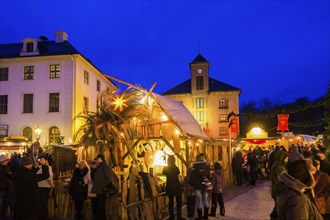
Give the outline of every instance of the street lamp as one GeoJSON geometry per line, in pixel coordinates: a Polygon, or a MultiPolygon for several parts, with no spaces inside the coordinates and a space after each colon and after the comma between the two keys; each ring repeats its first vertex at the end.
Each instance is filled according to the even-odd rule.
{"type": "Polygon", "coordinates": [[[36,129],[35,127],[35,133],[37,141],[39,141],[41,133],[42,130],[39,128],[39,123],[36,129]]]}

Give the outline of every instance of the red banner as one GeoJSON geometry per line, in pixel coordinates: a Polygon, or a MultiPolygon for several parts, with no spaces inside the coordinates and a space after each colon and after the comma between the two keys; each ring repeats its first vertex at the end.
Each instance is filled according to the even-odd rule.
{"type": "Polygon", "coordinates": [[[277,130],[282,131],[289,130],[288,126],[289,114],[279,114],[278,117],[278,125],[277,130]]]}
{"type": "Polygon", "coordinates": [[[237,133],[239,130],[239,121],[238,119],[240,118],[236,117],[231,117],[231,123],[230,130],[231,128],[231,133],[237,133]]]}

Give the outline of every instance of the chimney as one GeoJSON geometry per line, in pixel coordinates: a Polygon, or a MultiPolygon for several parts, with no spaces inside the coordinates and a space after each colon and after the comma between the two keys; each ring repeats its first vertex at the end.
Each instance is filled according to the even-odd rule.
{"type": "Polygon", "coordinates": [[[54,34],[56,34],[56,43],[60,43],[68,40],[68,36],[66,32],[64,31],[58,31],[54,34]]]}

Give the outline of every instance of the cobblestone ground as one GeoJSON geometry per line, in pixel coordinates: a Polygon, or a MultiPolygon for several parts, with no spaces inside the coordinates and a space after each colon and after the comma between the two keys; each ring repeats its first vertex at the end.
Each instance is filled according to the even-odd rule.
{"type": "Polygon", "coordinates": [[[224,217],[220,217],[219,212],[220,212],[218,207],[217,214],[218,216],[215,218],[208,218],[210,219],[241,220],[263,220],[270,219],[269,215],[274,207],[274,202],[271,196],[271,181],[265,181],[261,183],[254,186],[244,193],[229,201],[225,203],[226,213],[224,217]]]}

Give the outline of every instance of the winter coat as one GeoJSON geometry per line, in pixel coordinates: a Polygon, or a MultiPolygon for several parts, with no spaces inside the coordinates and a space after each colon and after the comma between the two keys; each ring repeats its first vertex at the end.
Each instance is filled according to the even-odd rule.
{"type": "MultiPolygon", "coordinates": [[[[315,174],[314,173],[315,185],[313,186],[314,190],[314,196],[317,197],[324,197],[327,202],[327,199],[330,199],[330,176],[327,175],[327,174],[317,170],[315,174]]],[[[327,209],[326,213],[329,214],[330,214],[330,207],[328,207],[329,205],[325,208],[327,209]]]]}
{"type": "Polygon", "coordinates": [[[248,153],[247,156],[247,164],[245,165],[249,165],[250,169],[250,171],[254,171],[257,170],[257,164],[258,162],[255,155],[252,153],[248,153]]]}
{"type": "Polygon", "coordinates": [[[202,184],[204,176],[205,177],[209,179],[210,179],[210,171],[209,166],[206,162],[202,161],[196,161],[193,165],[192,172],[190,180],[190,184],[194,187],[195,190],[204,190],[203,184],[202,184]]]}
{"type": "Polygon", "coordinates": [[[243,157],[242,159],[242,154],[238,152],[236,152],[232,160],[232,168],[234,172],[242,172],[243,174],[243,166],[242,166],[244,162],[243,157]]]}
{"type": "Polygon", "coordinates": [[[23,166],[19,166],[15,172],[12,177],[15,188],[15,198],[16,218],[17,220],[38,219],[38,217],[40,206],[40,200],[38,186],[37,182],[49,178],[48,166],[42,166],[42,174],[36,174],[38,169],[32,168],[34,169],[30,170],[23,166]]]}
{"type": "Polygon", "coordinates": [[[14,186],[11,179],[11,175],[9,167],[10,166],[0,165],[0,200],[2,200],[3,207],[4,206],[9,205],[13,205],[14,197],[14,186]]]}
{"type": "Polygon", "coordinates": [[[328,174],[330,177],[330,163],[328,159],[326,158],[322,160],[320,160],[320,171],[321,171],[328,174]]]}
{"type": "Polygon", "coordinates": [[[288,163],[290,163],[296,160],[299,160],[304,159],[304,156],[299,152],[298,147],[295,146],[291,148],[291,152],[289,156],[288,163]]]}
{"type": "Polygon", "coordinates": [[[167,179],[166,184],[166,194],[169,196],[173,196],[180,195],[182,192],[181,184],[179,180],[178,176],[180,173],[180,172],[177,166],[173,165],[169,166],[167,166],[163,168],[162,174],[165,175],[166,175],[167,179]]]}
{"type": "Polygon", "coordinates": [[[86,176],[88,172],[88,168],[86,167],[82,169],[78,168],[76,168],[73,173],[72,178],[71,178],[68,190],[69,190],[69,194],[75,199],[78,199],[82,200],[86,198],[87,196],[87,187],[88,189],[87,181],[85,181],[85,176],[86,176]]]}
{"type": "Polygon", "coordinates": [[[211,176],[211,181],[213,188],[212,192],[215,193],[222,193],[223,187],[223,174],[222,170],[218,169],[217,168],[211,176]]]}
{"type": "Polygon", "coordinates": [[[277,184],[275,189],[278,219],[281,220],[305,219],[312,220],[323,220],[323,218],[319,212],[316,207],[311,201],[303,192],[312,186],[307,186],[302,183],[285,172],[283,172],[278,176],[281,182],[277,184]]]}
{"type": "Polygon", "coordinates": [[[94,183],[91,192],[93,193],[100,194],[104,194],[104,190],[107,185],[109,184],[112,179],[111,170],[110,166],[108,165],[106,161],[101,162],[95,172],[94,183]]]}
{"type": "Polygon", "coordinates": [[[271,170],[272,189],[272,197],[275,198],[275,188],[276,184],[280,182],[279,179],[279,175],[284,171],[286,171],[285,163],[285,159],[289,156],[288,155],[285,151],[277,151],[276,154],[276,161],[272,167],[271,170]]]}

